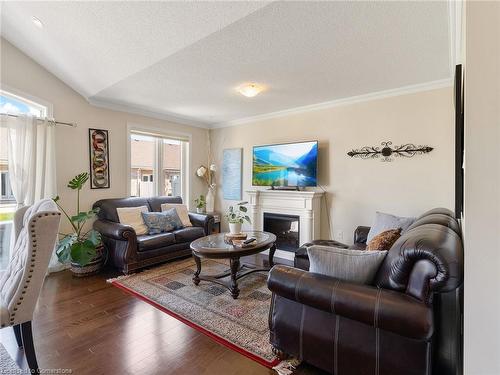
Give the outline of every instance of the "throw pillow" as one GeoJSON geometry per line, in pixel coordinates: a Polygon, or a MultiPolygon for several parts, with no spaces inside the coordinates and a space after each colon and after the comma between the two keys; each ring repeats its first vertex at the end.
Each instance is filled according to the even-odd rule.
{"type": "MultiPolygon", "coordinates": [[[[172,225],[166,212],[142,212],[142,217],[145,223],[148,228],[148,234],[156,234],[165,232],[169,232],[172,230],[176,229],[176,227],[172,225]]],[[[180,220],[178,218],[180,224],[181,226],[180,220]]]]}
{"type": "Polygon", "coordinates": [[[376,274],[388,251],[366,251],[314,245],[307,249],[310,262],[310,272],[326,275],[342,280],[360,284],[372,284],[376,274]]]}
{"type": "Polygon", "coordinates": [[[180,218],[176,209],[172,208],[170,209],[162,212],[162,214],[164,214],[166,218],[166,225],[167,231],[169,231],[183,228],[184,226],[180,218]]]}
{"type": "Polygon", "coordinates": [[[401,228],[403,234],[409,226],[416,220],[412,217],[400,217],[393,215],[385,213],[380,212],[376,212],[376,216],[374,224],[371,227],[367,237],[367,244],[377,235],[387,230],[401,228]]]}
{"type": "Polygon", "coordinates": [[[379,234],[372,239],[367,245],[366,250],[373,250],[377,251],[384,250],[389,250],[399,237],[401,237],[402,227],[397,229],[393,229],[385,231],[379,234]]]}
{"type": "Polygon", "coordinates": [[[135,231],[137,235],[143,235],[148,233],[148,229],[143,220],[141,213],[149,211],[147,206],[140,206],[138,207],[131,207],[117,208],[117,213],[121,224],[130,225],[135,231]]]}
{"type": "Polygon", "coordinates": [[[162,211],[166,211],[170,209],[175,208],[180,219],[184,227],[189,227],[193,225],[190,221],[187,206],[183,204],[182,204],[165,203],[161,205],[161,209],[162,211]]]}

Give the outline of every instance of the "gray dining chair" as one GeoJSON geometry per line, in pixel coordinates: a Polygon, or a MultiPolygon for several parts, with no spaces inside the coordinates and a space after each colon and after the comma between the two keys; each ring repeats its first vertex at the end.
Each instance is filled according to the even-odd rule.
{"type": "Polygon", "coordinates": [[[47,273],[49,261],[53,252],[58,232],[60,220],[60,214],[55,203],[49,199],[44,199],[31,206],[19,208],[16,212],[14,218],[14,228],[15,242],[7,269],[0,272],[0,328],[13,326],[18,346],[23,348],[31,373],[40,373],[34,347],[31,321],[44,280],[47,273]]]}

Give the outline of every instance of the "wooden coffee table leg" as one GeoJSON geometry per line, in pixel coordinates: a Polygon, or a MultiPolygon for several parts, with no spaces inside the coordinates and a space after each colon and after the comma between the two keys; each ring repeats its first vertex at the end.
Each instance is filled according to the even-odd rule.
{"type": "Polygon", "coordinates": [[[194,274],[193,279],[192,279],[194,284],[197,285],[200,283],[200,279],[199,276],[201,272],[201,259],[198,257],[194,255],[193,256],[193,257],[195,261],[197,269],[195,273],[194,274]]]}
{"type": "Polygon", "coordinates": [[[230,291],[233,298],[233,299],[237,299],[239,295],[239,289],[237,283],[237,273],[239,269],[240,265],[240,259],[238,258],[231,258],[230,261],[231,278],[231,282],[230,291]]]}
{"type": "Polygon", "coordinates": [[[268,257],[269,263],[269,268],[272,268],[274,265],[274,257],[276,250],[276,246],[274,243],[269,250],[269,259],[268,257]]]}

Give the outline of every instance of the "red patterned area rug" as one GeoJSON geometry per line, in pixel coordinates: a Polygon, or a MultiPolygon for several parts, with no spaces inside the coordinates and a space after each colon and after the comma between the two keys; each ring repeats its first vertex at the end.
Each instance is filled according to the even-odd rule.
{"type": "MultiPolygon", "coordinates": [[[[281,362],[273,355],[269,341],[268,317],[271,298],[271,294],[266,285],[267,273],[256,272],[238,281],[240,294],[237,300],[233,299],[227,289],[214,283],[202,281],[196,287],[191,280],[196,267],[193,259],[186,259],[157,267],[140,273],[108,280],[113,285],[128,292],[203,333],[220,343],[270,368],[281,362]]],[[[228,265],[218,261],[202,260],[202,274],[209,275],[220,273],[228,269],[228,265]]]]}

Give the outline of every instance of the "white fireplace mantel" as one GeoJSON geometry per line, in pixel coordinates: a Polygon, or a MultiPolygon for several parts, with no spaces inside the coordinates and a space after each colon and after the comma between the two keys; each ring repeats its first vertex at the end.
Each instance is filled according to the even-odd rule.
{"type": "Polygon", "coordinates": [[[292,215],[299,216],[299,240],[301,244],[320,238],[320,227],[321,199],[324,192],[308,191],[294,191],[272,190],[252,190],[247,192],[249,199],[249,211],[252,222],[252,229],[258,231],[263,230],[263,217],[265,212],[270,213],[292,215]]]}

